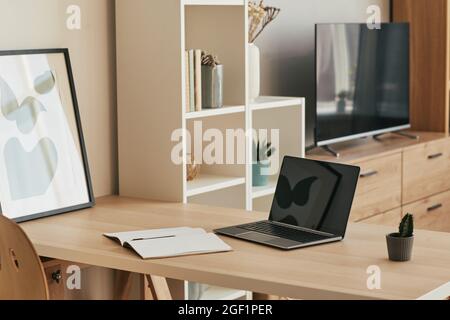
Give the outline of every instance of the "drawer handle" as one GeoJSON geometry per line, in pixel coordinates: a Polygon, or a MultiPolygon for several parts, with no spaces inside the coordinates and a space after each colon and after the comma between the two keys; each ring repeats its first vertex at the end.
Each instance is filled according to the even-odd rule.
{"type": "Polygon", "coordinates": [[[433,160],[431,159],[436,159],[443,156],[443,153],[438,153],[436,154],[430,155],[429,154],[428,159],[433,160]]]}
{"type": "Polygon", "coordinates": [[[367,178],[378,174],[378,171],[371,171],[364,173],[360,174],[360,177],[363,178],[367,178]]]}
{"type": "Polygon", "coordinates": [[[427,209],[428,212],[434,211],[443,207],[443,205],[441,204],[437,204],[433,206],[432,206],[427,209]]]}

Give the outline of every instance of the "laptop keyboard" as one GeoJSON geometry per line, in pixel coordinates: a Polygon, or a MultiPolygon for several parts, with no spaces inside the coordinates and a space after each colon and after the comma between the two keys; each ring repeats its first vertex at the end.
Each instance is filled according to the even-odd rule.
{"type": "Polygon", "coordinates": [[[250,224],[241,226],[238,227],[246,230],[261,233],[286,239],[303,243],[306,243],[329,239],[330,237],[312,233],[300,230],[273,224],[268,221],[264,221],[255,223],[250,224]]]}

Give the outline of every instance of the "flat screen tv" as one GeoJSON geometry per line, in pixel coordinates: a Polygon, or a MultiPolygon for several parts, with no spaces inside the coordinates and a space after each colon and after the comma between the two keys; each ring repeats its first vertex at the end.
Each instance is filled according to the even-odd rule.
{"type": "Polygon", "coordinates": [[[396,131],[410,129],[409,102],[409,68],[409,23],[387,23],[381,25],[381,29],[369,29],[367,24],[316,24],[316,117],[315,140],[316,146],[324,146],[344,141],[396,131]]]}

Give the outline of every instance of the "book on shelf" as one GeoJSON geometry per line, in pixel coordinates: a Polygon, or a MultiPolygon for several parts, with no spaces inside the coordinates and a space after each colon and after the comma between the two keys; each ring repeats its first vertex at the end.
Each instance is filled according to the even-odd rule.
{"type": "Polygon", "coordinates": [[[189,58],[189,87],[190,97],[189,108],[190,112],[196,111],[195,110],[195,88],[194,59],[194,50],[189,50],[188,54],[189,58]]]}
{"type": "Polygon", "coordinates": [[[201,68],[202,58],[202,50],[198,49],[196,50],[195,51],[195,60],[194,64],[195,72],[195,111],[198,111],[197,112],[202,110],[202,72],[201,68]]]}
{"type": "Polygon", "coordinates": [[[186,51],[185,54],[185,92],[186,96],[185,98],[186,112],[190,112],[190,75],[189,68],[190,70],[189,61],[189,51],[186,51]]]}
{"type": "Polygon", "coordinates": [[[198,49],[193,50],[188,50],[185,55],[186,63],[186,112],[197,112],[202,111],[202,50],[198,49]]]}

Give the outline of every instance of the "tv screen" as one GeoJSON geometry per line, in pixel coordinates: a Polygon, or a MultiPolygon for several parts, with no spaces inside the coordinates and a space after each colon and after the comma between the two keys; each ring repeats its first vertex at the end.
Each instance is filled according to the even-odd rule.
{"type": "Polygon", "coordinates": [[[316,24],[316,98],[317,103],[315,136],[317,146],[322,146],[352,139],[410,128],[409,109],[409,24],[403,23],[381,24],[381,29],[369,29],[367,24],[316,24]]]}

